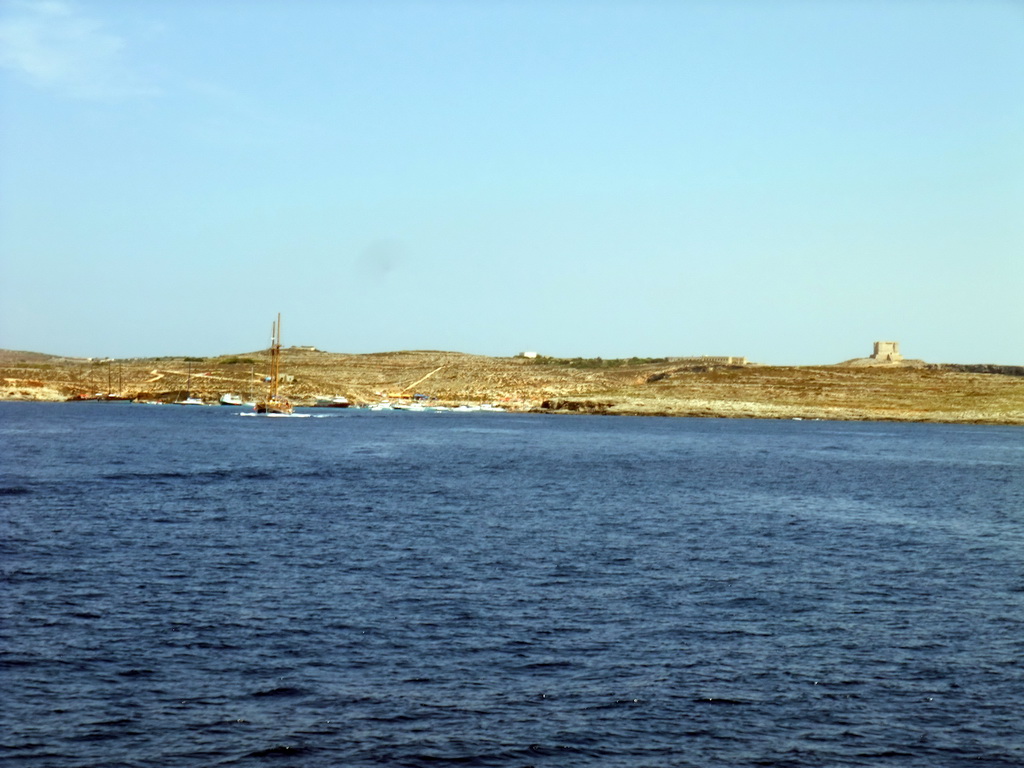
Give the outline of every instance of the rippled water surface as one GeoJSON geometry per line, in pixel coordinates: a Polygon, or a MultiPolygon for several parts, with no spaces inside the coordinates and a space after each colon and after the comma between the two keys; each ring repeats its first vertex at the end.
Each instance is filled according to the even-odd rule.
{"type": "Polygon", "coordinates": [[[1024,756],[1024,430],[996,427],[342,411],[306,419],[243,419],[233,409],[142,406],[116,403],[34,404],[0,403],[1,764],[16,766],[755,766],[1021,766],[1024,756]]]}

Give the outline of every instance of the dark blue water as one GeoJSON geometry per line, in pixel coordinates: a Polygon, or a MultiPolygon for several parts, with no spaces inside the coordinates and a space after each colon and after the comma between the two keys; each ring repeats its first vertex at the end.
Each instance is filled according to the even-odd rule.
{"type": "Polygon", "coordinates": [[[323,419],[243,419],[230,409],[162,407],[112,403],[24,404],[0,403],[2,590],[0,763],[15,766],[924,766],[1024,766],[1024,430],[1000,427],[338,411],[323,419]]]}

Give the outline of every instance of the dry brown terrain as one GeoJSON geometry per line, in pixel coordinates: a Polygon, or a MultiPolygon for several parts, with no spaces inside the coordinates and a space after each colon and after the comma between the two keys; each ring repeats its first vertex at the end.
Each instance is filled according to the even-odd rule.
{"type": "MultiPolygon", "coordinates": [[[[494,403],[511,410],[718,417],[920,421],[958,423],[1024,424],[1024,378],[1022,368],[982,373],[983,367],[944,367],[919,364],[871,366],[852,363],[820,367],[720,366],[685,364],[669,361],[532,360],[523,358],[495,358],[447,352],[425,351],[351,355],[299,349],[283,349],[284,392],[296,405],[312,405],[318,397],[344,395],[357,406],[420,393],[435,398],[439,404],[494,403]]],[[[109,392],[134,399],[173,402],[190,394],[215,403],[222,393],[236,393],[247,399],[261,392],[267,354],[260,352],[210,358],[160,358],[102,361],[58,358],[40,354],[2,351],[0,355],[0,400],[60,400],[109,392]]]]}

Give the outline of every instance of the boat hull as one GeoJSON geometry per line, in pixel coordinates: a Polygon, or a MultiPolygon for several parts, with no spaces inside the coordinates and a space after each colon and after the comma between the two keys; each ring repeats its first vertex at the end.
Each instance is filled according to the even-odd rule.
{"type": "Polygon", "coordinates": [[[350,402],[344,397],[329,398],[331,399],[323,398],[318,398],[314,406],[314,407],[337,408],[347,408],[350,406],[350,402]]]}
{"type": "Polygon", "coordinates": [[[293,406],[288,401],[279,398],[257,402],[254,407],[255,414],[283,414],[285,415],[293,413],[293,406]]]}

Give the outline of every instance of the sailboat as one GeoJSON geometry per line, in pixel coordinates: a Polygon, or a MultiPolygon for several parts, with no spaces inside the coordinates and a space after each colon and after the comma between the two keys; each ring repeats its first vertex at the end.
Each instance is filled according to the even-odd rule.
{"type": "Polygon", "coordinates": [[[107,392],[102,395],[97,397],[98,400],[111,401],[131,401],[132,397],[123,395],[123,366],[119,361],[119,384],[117,393],[113,393],[111,377],[111,361],[108,361],[107,370],[107,375],[108,381],[107,392]]]}
{"type": "Polygon", "coordinates": [[[281,339],[281,317],[279,312],[276,322],[272,324],[271,345],[269,352],[270,358],[270,370],[269,375],[265,380],[268,384],[268,392],[266,397],[256,402],[254,407],[255,413],[268,415],[281,414],[292,414],[293,410],[292,404],[278,392],[280,371],[281,339]]]}
{"type": "Polygon", "coordinates": [[[192,397],[191,392],[191,362],[188,363],[188,376],[186,390],[186,398],[181,401],[176,401],[176,404],[187,405],[205,405],[205,402],[201,398],[192,397]]]}

